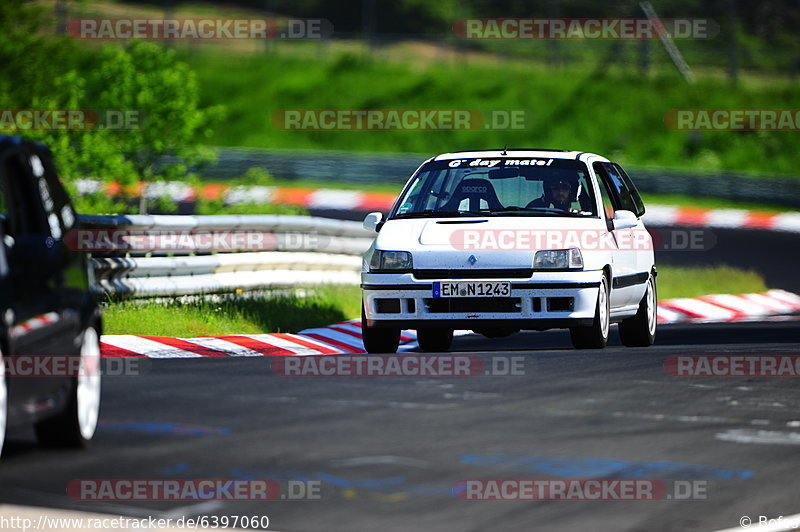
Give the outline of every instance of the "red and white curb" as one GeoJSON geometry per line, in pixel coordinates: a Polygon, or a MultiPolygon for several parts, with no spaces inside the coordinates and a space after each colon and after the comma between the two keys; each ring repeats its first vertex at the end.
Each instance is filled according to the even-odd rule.
{"type": "MultiPolygon", "coordinates": [[[[178,338],[138,335],[104,335],[101,340],[103,357],[194,358],[205,357],[299,356],[351,354],[364,353],[359,318],[320,328],[308,329],[296,334],[284,333],[237,335],[191,338],[178,338]]],[[[725,294],[663,300],[658,302],[658,320],[659,324],[752,321],[765,320],[800,312],[800,296],[778,289],[762,293],[735,295],[725,294]]],[[[418,348],[415,331],[402,331],[400,352],[418,348]]]]}
{"type": "Polygon", "coordinates": [[[762,229],[778,231],[800,233],[800,212],[774,213],[735,209],[706,209],[659,205],[649,205],[643,218],[646,224],[653,226],[693,226],[723,229],[762,229]]]}
{"type": "MultiPolygon", "coordinates": [[[[223,200],[227,205],[248,202],[296,205],[308,208],[336,210],[387,211],[391,208],[396,198],[396,193],[364,192],[353,190],[329,189],[315,189],[275,186],[232,186],[216,183],[209,183],[194,187],[179,181],[169,181],[124,187],[127,194],[138,195],[143,191],[148,198],[166,197],[178,202],[194,201],[199,198],[210,200],[223,200]]],[[[762,229],[800,233],[800,212],[775,213],[735,209],[711,209],[658,205],[649,205],[644,216],[645,222],[653,226],[693,226],[715,228],[731,228],[762,229]]],[[[78,193],[83,194],[102,192],[111,196],[119,195],[124,189],[119,183],[83,179],[76,182],[78,193]]]]}
{"type": "Polygon", "coordinates": [[[677,298],[658,301],[658,323],[662,324],[679,323],[700,323],[746,321],[756,321],[788,315],[794,313],[800,312],[800,296],[783,290],[775,289],[763,293],[741,294],[736,295],[726,294],[710,295],[692,298],[677,298]]]}
{"type": "MultiPolygon", "coordinates": [[[[232,335],[192,338],[177,338],[137,335],[102,335],[101,344],[103,357],[192,358],[207,357],[298,356],[352,354],[365,353],[361,333],[360,318],[324,327],[304,330],[296,334],[284,333],[241,335],[232,335]]],[[[406,351],[417,347],[415,331],[403,331],[401,335],[401,344],[400,351],[406,351]]]]}

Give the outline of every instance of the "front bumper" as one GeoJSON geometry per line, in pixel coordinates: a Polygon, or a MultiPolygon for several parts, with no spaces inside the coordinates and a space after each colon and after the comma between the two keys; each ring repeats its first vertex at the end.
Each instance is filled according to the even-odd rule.
{"type": "Polygon", "coordinates": [[[373,327],[397,327],[413,329],[423,327],[444,327],[454,329],[474,329],[494,327],[529,329],[563,328],[590,325],[595,315],[598,288],[603,274],[603,270],[570,272],[534,272],[531,277],[522,279],[496,278],[444,278],[440,281],[478,282],[483,281],[510,281],[512,290],[508,297],[456,298],[433,298],[433,279],[416,279],[412,273],[393,274],[377,273],[362,273],[362,287],[367,325],[373,327]]]}

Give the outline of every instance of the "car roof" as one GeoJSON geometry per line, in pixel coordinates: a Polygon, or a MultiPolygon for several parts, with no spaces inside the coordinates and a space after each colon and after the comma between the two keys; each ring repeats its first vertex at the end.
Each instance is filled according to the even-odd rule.
{"type": "Polygon", "coordinates": [[[445,153],[437,156],[431,160],[437,161],[464,158],[501,157],[510,158],[528,158],[545,157],[559,159],[585,160],[591,157],[606,161],[608,159],[593,153],[569,150],[547,149],[517,149],[501,150],[496,150],[464,151],[445,153]]]}
{"type": "Polygon", "coordinates": [[[34,146],[49,152],[49,147],[40,141],[34,141],[15,135],[0,135],[0,149],[4,149],[10,147],[19,147],[25,145],[30,147],[34,146]]]}

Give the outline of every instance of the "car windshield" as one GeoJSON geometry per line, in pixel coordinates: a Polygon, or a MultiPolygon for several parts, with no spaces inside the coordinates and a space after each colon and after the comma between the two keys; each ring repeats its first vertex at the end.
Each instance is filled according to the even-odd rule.
{"type": "Polygon", "coordinates": [[[435,161],[428,163],[420,170],[406,189],[391,216],[395,218],[481,216],[547,216],[596,217],[594,194],[586,165],[580,161],[548,158],[499,158],[478,158],[435,161]]]}

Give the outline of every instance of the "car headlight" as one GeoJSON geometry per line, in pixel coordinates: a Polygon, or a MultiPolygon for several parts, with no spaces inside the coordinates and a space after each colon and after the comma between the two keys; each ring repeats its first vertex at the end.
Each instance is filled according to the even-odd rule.
{"type": "Polygon", "coordinates": [[[576,248],[571,249],[553,250],[541,250],[536,252],[533,263],[533,268],[545,270],[551,269],[566,270],[578,270],[583,268],[583,261],[581,251],[576,248]]]}
{"type": "Polygon", "coordinates": [[[373,254],[370,263],[370,270],[410,271],[413,267],[412,255],[408,252],[402,251],[386,251],[376,250],[373,254]]]}

